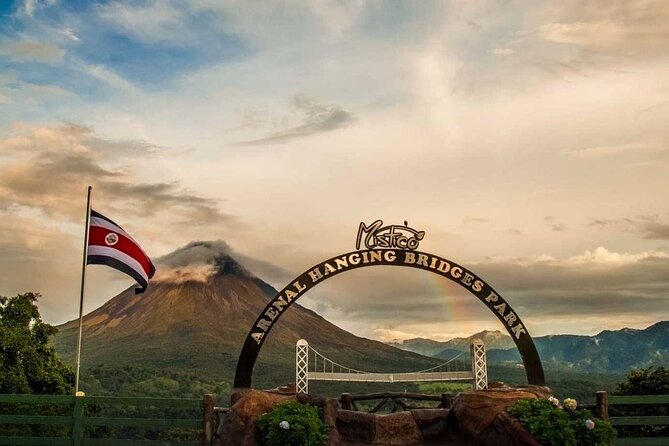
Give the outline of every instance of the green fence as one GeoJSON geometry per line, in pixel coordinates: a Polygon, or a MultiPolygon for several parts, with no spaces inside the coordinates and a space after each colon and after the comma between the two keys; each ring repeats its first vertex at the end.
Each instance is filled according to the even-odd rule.
{"type": "Polygon", "coordinates": [[[213,399],[210,394],[201,399],[138,398],[55,395],[0,395],[0,445],[127,446],[131,445],[192,446],[207,445],[211,439],[213,399]]]}
{"type": "MultiPolygon", "coordinates": [[[[634,427],[669,426],[669,412],[666,408],[669,404],[669,395],[645,395],[623,396],[614,395],[610,396],[605,392],[597,392],[597,404],[596,413],[601,417],[609,420],[615,428],[634,427]],[[618,411],[618,409],[626,408],[622,412],[647,408],[647,414],[641,415],[620,415],[608,416],[614,407],[618,411]],[[658,414],[662,405],[664,414],[658,414]]],[[[669,446],[669,436],[662,436],[626,437],[620,435],[616,442],[616,446],[669,446]]]]}

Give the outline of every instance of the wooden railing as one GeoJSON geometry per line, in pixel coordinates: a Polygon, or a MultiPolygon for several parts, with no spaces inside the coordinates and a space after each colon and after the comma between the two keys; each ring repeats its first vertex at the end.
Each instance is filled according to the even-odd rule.
{"type": "MultiPolygon", "coordinates": [[[[609,396],[606,391],[597,392],[597,402],[594,414],[603,419],[609,420],[614,427],[637,426],[669,426],[669,415],[643,415],[621,416],[609,416],[611,406],[635,406],[650,407],[658,405],[662,405],[669,406],[669,395],[645,395],[623,396],[613,395],[609,396]]],[[[616,441],[616,446],[669,446],[669,437],[656,437],[648,436],[646,437],[619,437],[616,441]]]]}
{"type": "Polygon", "coordinates": [[[99,446],[127,446],[132,445],[163,446],[191,446],[210,445],[212,436],[214,404],[212,395],[205,395],[203,399],[141,398],[59,395],[14,395],[0,394],[0,445],[99,446]],[[138,428],[149,429],[164,434],[169,434],[171,429],[182,429],[176,439],[133,439],[113,438],[113,428],[138,428]],[[58,435],[46,436],[34,436],[30,434],[12,435],[12,426],[61,426],[63,429],[51,429],[58,435]],[[171,418],[146,417],[146,413],[167,409],[180,411],[189,415],[171,418]],[[121,413],[117,416],[95,416],[101,412],[101,408],[119,408],[121,413]],[[182,440],[177,438],[185,434],[202,438],[199,440],[182,440]],[[137,417],[130,417],[122,413],[131,407],[134,413],[139,412],[137,417]],[[39,407],[49,406],[49,412],[58,414],[34,415],[43,411],[39,407]],[[11,412],[27,412],[32,414],[17,414],[11,412]]]}
{"type": "Polygon", "coordinates": [[[397,392],[383,392],[381,393],[376,393],[356,395],[345,393],[340,396],[339,400],[341,408],[345,410],[365,411],[371,413],[376,413],[385,407],[389,407],[391,412],[428,408],[442,408],[446,409],[450,408],[451,402],[451,396],[447,394],[437,395],[426,395],[417,393],[397,392]],[[381,400],[369,410],[361,409],[356,402],[367,401],[372,401],[375,400],[381,400]],[[440,402],[438,405],[429,407],[412,404],[404,400],[440,402]]]}

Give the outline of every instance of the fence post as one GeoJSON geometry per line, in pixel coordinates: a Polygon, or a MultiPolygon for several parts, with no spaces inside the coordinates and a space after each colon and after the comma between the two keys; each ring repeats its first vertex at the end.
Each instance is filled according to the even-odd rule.
{"type": "Polygon", "coordinates": [[[203,446],[211,446],[213,435],[213,429],[214,403],[213,394],[205,394],[203,400],[203,446]]]}
{"type": "Polygon", "coordinates": [[[606,391],[596,391],[596,416],[604,420],[609,420],[608,405],[608,395],[606,391]]]}
{"type": "Polygon", "coordinates": [[[441,408],[446,409],[450,409],[451,407],[451,398],[449,394],[443,393],[441,396],[441,408]]]}
{"type": "Polygon", "coordinates": [[[352,410],[353,408],[352,400],[351,395],[350,393],[343,393],[340,398],[340,402],[342,409],[347,410],[352,410]]]}
{"type": "Polygon", "coordinates": [[[83,434],[84,402],[85,397],[83,392],[78,392],[75,394],[74,409],[74,423],[72,433],[73,446],[81,446],[82,442],[83,434]]]}

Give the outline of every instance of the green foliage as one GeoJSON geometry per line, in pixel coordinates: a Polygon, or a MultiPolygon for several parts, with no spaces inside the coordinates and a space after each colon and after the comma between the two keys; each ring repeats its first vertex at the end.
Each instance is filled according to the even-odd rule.
{"type": "Polygon", "coordinates": [[[327,439],[327,429],[322,419],[319,408],[301,404],[294,400],[289,400],[275,406],[271,412],[261,415],[258,421],[258,426],[266,446],[319,446],[324,445],[327,439]]]}
{"type": "Polygon", "coordinates": [[[42,321],[36,303],[40,295],[30,292],[12,297],[0,296],[0,393],[43,394],[64,394],[72,392],[74,377],[73,371],[58,359],[53,348],[48,343],[49,337],[57,332],[56,328],[42,321]]]}
{"type": "Polygon", "coordinates": [[[609,422],[596,418],[587,410],[568,410],[557,407],[547,400],[541,399],[537,400],[520,400],[508,410],[509,414],[517,418],[534,437],[542,444],[548,446],[604,446],[613,445],[616,436],[616,432],[609,422]],[[586,426],[586,420],[593,420],[594,428],[590,430],[586,426]]]}
{"type": "Polygon", "coordinates": [[[422,383],[418,384],[418,391],[421,393],[437,395],[442,394],[456,394],[460,392],[472,390],[472,386],[471,383],[443,382],[437,382],[435,383],[422,383]]]}
{"type": "Polygon", "coordinates": [[[194,373],[190,371],[157,369],[143,367],[99,365],[83,370],[81,387],[87,395],[110,396],[131,396],[181,398],[200,398],[205,394],[210,393],[215,394],[217,399],[222,401],[229,399],[231,386],[228,382],[194,373]]]}
{"type": "Polygon", "coordinates": [[[651,367],[644,369],[637,369],[631,370],[627,376],[627,381],[617,385],[617,393],[623,395],[654,395],[669,394],[669,369],[662,367],[651,367]]]}

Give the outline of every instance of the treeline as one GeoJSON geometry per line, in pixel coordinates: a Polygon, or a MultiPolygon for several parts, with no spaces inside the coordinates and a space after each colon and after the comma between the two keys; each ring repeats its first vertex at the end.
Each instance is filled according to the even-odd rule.
{"type": "Polygon", "coordinates": [[[158,370],[146,368],[127,366],[120,367],[100,364],[92,368],[86,369],[82,375],[82,382],[80,387],[89,395],[110,396],[157,397],[182,398],[201,398],[205,394],[214,394],[220,400],[229,400],[231,386],[229,382],[218,379],[197,374],[175,370],[158,370]]]}

